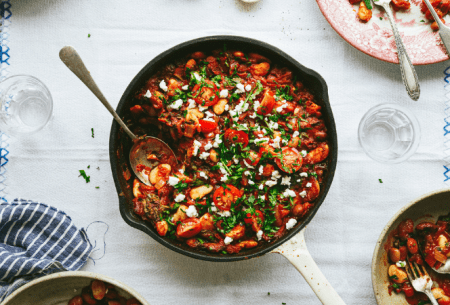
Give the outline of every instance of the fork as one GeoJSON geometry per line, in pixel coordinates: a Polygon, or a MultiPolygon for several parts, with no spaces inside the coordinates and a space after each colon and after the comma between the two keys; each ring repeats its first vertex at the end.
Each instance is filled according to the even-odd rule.
{"type": "Polygon", "coordinates": [[[433,7],[429,1],[430,0],[425,0],[425,2],[432,15],[436,22],[439,28],[439,34],[448,54],[450,54],[450,27],[446,26],[441,20],[433,7]]]}
{"type": "Polygon", "coordinates": [[[390,5],[391,0],[374,0],[373,2],[375,5],[383,7],[383,8],[388,16],[393,31],[396,44],[397,48],[398,56],[402,78],[404,84],[410,98],[414,100],[418,100],[420,95],[420,88],[419,84],[418,77],[404,46],[399,32],[394,20],[394,17],[390,5]]]}
{"type": "Polygon", "coordinates": [[[433,282],[427,272],[425,267],[423,265],[423,272],[419,265],[414,261],[414,267],[408,259],[408,264],[406,264],[406,269],[408,277],[414,289],[419,292],[425,293],[431,301],[433,305],[439,305],[433,294],[431,290],[433,282]]]}

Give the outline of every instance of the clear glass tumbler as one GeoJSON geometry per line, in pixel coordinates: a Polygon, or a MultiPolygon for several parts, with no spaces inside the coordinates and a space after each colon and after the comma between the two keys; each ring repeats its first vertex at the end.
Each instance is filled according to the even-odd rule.
{"type": "Polygon", "coordinates": [[[53,101],[50,93],[47,87],[38,79],[32,76],[26,75],[17,75],[5,79],[0,84],[0,131],[13,135],[27,134],[35,132],[42,129],[47,123],[51,117],[53,108],[53,101]]]}
{"type": "Polygon", "coordinates": [[[415,116],[408,110],[400,106],[393,104],[381,104],[370,109],[363,117],[360,123],[358,131],[359,142],[368,156],[377,161],[384,163],[399,163],[405,161],[417,150],[420,140],[420,126],[415,116]]]}

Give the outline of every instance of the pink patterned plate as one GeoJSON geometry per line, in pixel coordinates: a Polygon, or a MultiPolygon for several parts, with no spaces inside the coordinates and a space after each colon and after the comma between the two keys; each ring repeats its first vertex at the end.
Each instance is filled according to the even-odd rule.
{"type": "MultiPolygon", "coordinates": [[[[354,47],[371,56],[381,60],[393,63],[398,63],[396,47],[393,35],[388,18],[383,9],[376,7],[373,8],[373,18],[367,23],[362,23],[357,16],[358,6],[350,4],[348,0],[316,0],[322,13],[330,24],[338,34],[354,47]]],[[[420,9],[422,0],[410,0],[411,4],[410,10],[403,12],[394,12],[395,19],[404,43],[411,60],[414,65],[424,65],[436,63],[444,61],[449,58],[438,34],[432,31],[430,27],[431,22],[427,21],[420,9]]],[[[450,18],[446,15],[445,19],[450,18]]]]}

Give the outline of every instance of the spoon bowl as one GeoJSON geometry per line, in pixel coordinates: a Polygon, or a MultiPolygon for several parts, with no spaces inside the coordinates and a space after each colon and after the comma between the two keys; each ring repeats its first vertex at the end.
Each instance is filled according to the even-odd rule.
{"type": "Polygon", "coordinates": [[[62,48],[59,54],[61,60],[91,91],[97,97],[113,116],[115,119],[134,142],[129,155],[129,160],[133,171],[140,181],[147,185],[151,185],[148,175],[152,169],[160,164],[163,159],[167,163],[173,167],[177,164],[176,156],[168,144],[157,138],[153,137],[138,137],[131,132],[106,99],[96,84],[77,51],[72,46],[67,46],[62,48]]]}

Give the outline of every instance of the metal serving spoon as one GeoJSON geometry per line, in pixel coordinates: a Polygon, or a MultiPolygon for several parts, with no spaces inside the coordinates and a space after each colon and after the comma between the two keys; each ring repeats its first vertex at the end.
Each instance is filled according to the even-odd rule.
{"type": "Polygon", "coordinates": [[[393,31],[396,44],[397,48],[398,56],[402,78],[403,82],[405,86],[409,96],[414,100],[418,100],[420,95],[420,88],[419,84],[418,77],[404,46],[400,34],[396,25],[394,21],[394,17],[391,9],[389,3],[390,5],[391,0],[374,0],[373,2],[375,5],[383,7],[387,14],[393,31]]]}
{"type": "Polygon", "coordinates": [[[129,136],[133,140],[134,144],[130,150],[129,159],[132,169],[136,176],[144,183],[151,186],[148,175],[151,169],[162,163],[157,160],[150,160],[146,157],[152,153],[158,157],[163,155],[168,156],[165,163],[170,164],[173,168],[178,163],[175,155],[171,148],[164,142],[157,138],[148,136],[144,138],[140,138],[133,134],[121,119],[106,99],[96,84],[76,50],[70,46],[63,47],[59,54],[61,60],[91,91],[102,103],[108,110],[112,114],[114,118],[129,136]],[[144,170],[139,171],[137,168],[140,164],[144,166],[144,170]]]}
{"type": "Polygon", "coordinates": [[[446,26],[440,19],[429,0],[424,0],[433,17],[437,23],[437,24],[439,28],[439,34],[444,45],[448,53],[450,54],[450,27],[446,26]]]}

